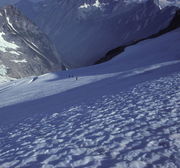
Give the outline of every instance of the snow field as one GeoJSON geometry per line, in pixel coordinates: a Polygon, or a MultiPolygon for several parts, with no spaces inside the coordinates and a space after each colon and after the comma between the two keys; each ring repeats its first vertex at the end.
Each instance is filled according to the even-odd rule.
{"type": "Polygon", "coordinates": [[[145,82],[132,87],[125,91],[110,95],[105,95],[98,99],[92,99],[91,101],[75,104],[65,109],[61,109],[57,110],[52,113],[40,113],[25,119],[20,122],[14,127],[3,126],[0,130],[0,164],[2,168],[21,167],[41,167],[78,168],[84,167],[99,168],[109,167],[134,168],[157,168],[161,167],[166,168],[178,168],[180,165],[179,155],[180,157],[180,144],[179,142],[180,136],[180,75],[179,73],[171,75],[152,81],[145,82]]]}

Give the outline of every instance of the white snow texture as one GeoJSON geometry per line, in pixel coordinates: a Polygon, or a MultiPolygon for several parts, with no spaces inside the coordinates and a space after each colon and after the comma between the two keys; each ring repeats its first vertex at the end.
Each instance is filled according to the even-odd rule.
{"type": "Polygon", "coordinates": [[[179,46],[180,42],[180,29],[173,31],[155,39],[146,40],[128,48],[120,55],[111,61],[103,64],[90,67],[48,74],[38,77],[31,77],[15,81],[0,85],[0,167],[5,168],[23,168],[27,167],[36,168],[111,168],[180,168],[180,162],[180,67],[180,50],[179,46]]]}

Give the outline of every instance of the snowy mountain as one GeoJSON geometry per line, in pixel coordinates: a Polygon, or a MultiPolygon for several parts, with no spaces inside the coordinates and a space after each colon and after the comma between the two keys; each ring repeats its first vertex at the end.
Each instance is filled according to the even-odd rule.
{"type": "Polygon", "coordinates": [[[159,37],[145,40],[126,48],[126,50],[110,61],[102,64],[73,70],[51,73],[37,77],[30,77],[10,82],[0,86],[0,167],[7,168],[13,167],[64,168],[70,167],[77,168],[85,167],[90,168],[180,168],[180,159],[179,155],[180,151],[180,85],[180,27],[159,37]]]}
{"type": "Polygon", "coordinates": [[[13,6],[8,6],[0,9],[0,81],[13,80],[0,85],[0,168],[180,168],[180,37],[180,10],[172,5],[179,6],[177,0],[98,0],[45,0],[36,3],[24,0],[15,5],[41,28],[39,28],[13,6]],[[100,62],[110,60],[101,64],[64,71],[56,71],[63,69],[63,63],[66,67],[73,68],[92,64],[101,58],[100,62]],[[40,29],[42,29],[56,44],[60,57],[49,39],[40,29]],[[22,79],[12,80],[16,78],[24,78],[22,79]]]}
{"type": "Polygon", "coordinates": [[[12,6],[8,6],[0,9],[0,82],[8,80],[14,78],[21,78],[34,75],[38,75],[54,71],[58,69],[62,69],[62,65],[60,61],[55,48],[45,34],[41,32],[37,26],[33,24],[30,20],[23,16],[17,9],[12,6]]]}
{"type": "Polygon", "coordinates": [[[46,0],[39,3],[26,3],[26,1],[21,1],[16,5],[20,9],[30,18],[54,41],[59,52],[61,53],[63,62],[65,63],[67,67],[72,68],[84,66],[92,64],[102,57],[110,50],[126,43],[146,37],[159,31],[167,26],[173,17],[177,8],[173,7],[159,8],[159,4],[158,1],[146,0],[147,1],[115,0],[110,1],[108,0],[93,0],[89,1],[75,0],[46,0]]]}

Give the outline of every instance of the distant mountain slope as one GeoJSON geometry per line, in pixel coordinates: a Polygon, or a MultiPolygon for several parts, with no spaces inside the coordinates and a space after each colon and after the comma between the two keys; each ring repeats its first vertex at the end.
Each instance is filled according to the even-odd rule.
{"type": "Polygon", "coordinates": [[[130,46],[134,45],[142,41],[149,39],[156,38],[162,35],[171,31],[180,27],[180,9],[176,11],[176,13],[173,18],[169,25],[165,28],[159,31],[159,32],[142,39],[138,39],[140,40],[130,42],[122,46],[120,46],[114,49],[109,51],[106,55],[94,63],[97,64],[102,63],[108,61],[114,57],[125,51],[126,48],[130,46]]]}
{"type": "Polygon", "coordinates": [[[50,41],[45,34],[41,32],[37,26],[35,25],[28,19],[20,13],[17,9],[12,6],[7,6],[7,7],[0,9],[0,80],[10,78],[20,78],[33,75],[38,75],[57,70],[62,69],[62,65],[58,56],[56,50],[50,41]]]}
{"type": "Polygon", "coordinates": [[[29,3],[25,1],[21,1],[16,5],[20,9],[40,27],[55,43],[62,56],[63,62],[65,62],[67,67],[72,68],[84,66],[93,64],[96,61],[101,58],[110,50],[131,41],[137,40],[148,36],[158,32],[169,24],[175,13],[176,7],[169,7],[160,9],[157,2],[151,0],[143,1],[137,1],[111,0],[113,1],[105,0],[94,0],[88,1],[76,0],[46,0],[37,4],[29,3]]]}

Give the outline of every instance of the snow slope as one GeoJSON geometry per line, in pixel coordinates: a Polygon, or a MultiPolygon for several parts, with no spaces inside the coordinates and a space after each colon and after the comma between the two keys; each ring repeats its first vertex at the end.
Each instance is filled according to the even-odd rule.
{"type": "Polygon", "coordinates": [[[22,119],[19,123],[12,127],[1,127],[0,152],[0,164],[2,168],[19,167],[37,167],[78,168],[82,167],[101,168],[107,167],[122,168],[141,168],[148,167],[179,168],[180,164],[179,156],[180,148],[180,125],[179,121],[180,97],[180,73],[140,84],[124,91],[116,90],[116,93],[105,95],[90,101],[86,100],[75,104],[67,108],[53,107],[48,107],[53,111],[47,113],[46,109],[42,112],[35,113],[26,118],[22,119]]]}
{"type": "Polygon", "coordinates": [[[126,49],[125,52],[109,62],[103,64],[90,67],[67,71],[48,74],[38,77],[32,77],[7,83],[0,86],[0,167],[6,168],[15,167],[54,167],[61,168],[99,167],[138,168],[149,167],[178,168],[180,164],[179,156],[180,152],[180,146],[179,142],[180,134],[180,110],[180,51],[179,47],[180,39],[180,29],[178,29],[155,39],[147,40],[139,43],[126,49]]]}

